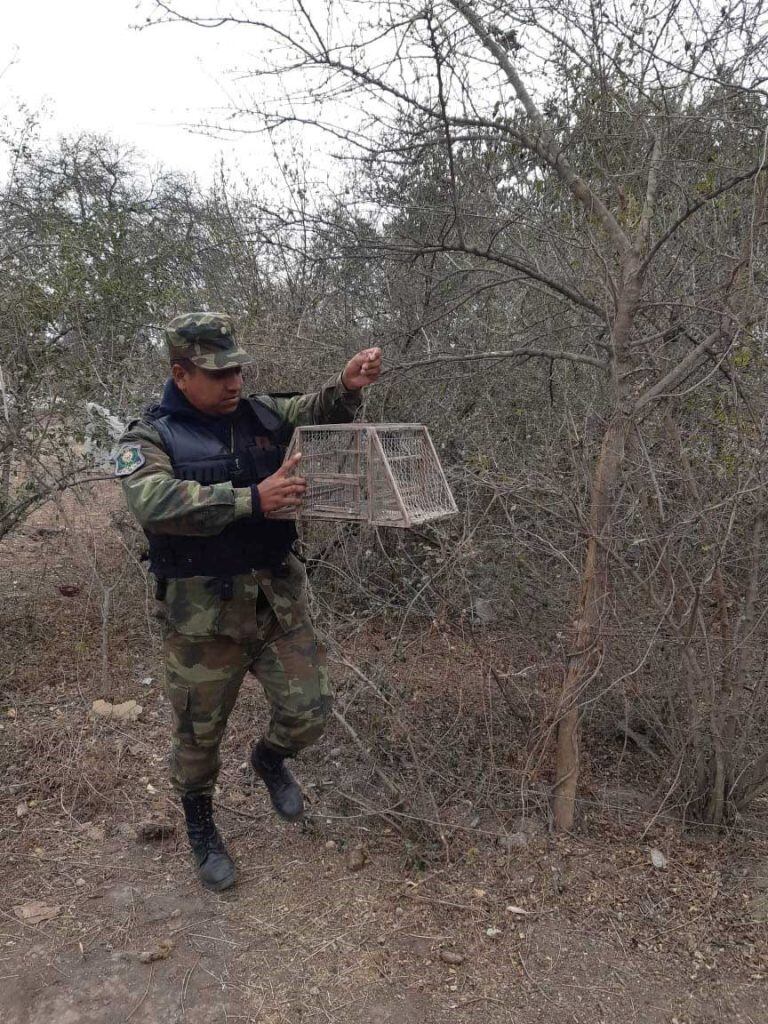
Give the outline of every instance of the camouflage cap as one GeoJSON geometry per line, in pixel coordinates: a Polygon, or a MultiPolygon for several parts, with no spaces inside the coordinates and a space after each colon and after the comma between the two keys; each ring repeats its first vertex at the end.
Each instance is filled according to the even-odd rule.
{"type": "Polygon", "coordinates": [[[223,369],[253,363],[253,357],[239,347],[235,339],[234,325],[231,317],[224,313],[208,312],[189,312],[176,317],[166,326],[166,338],[170,358],[186,358],[199,367],[209,370],[223,369]]]}

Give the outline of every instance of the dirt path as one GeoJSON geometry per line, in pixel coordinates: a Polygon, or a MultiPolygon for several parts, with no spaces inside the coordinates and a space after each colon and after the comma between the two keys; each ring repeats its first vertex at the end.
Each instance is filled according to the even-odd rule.
{"type": "MultiPolygon", "coordinates": [[[[224,786],[223,804],[240,804],[239,813],[221,808],[218,814],[242,873],[236,889],[221,898],[198,889],[186,854],[179,817],[164,801],[148,794],[96,821],[76,822],[39,804],[12,828],[14,854],[5,859],[14,897],[2,909],[0,932],[0,1018],[7,1024],[97,1024],[249,1021],[429,1024],[446,1021],[663,1022],[765,1021],[767,1009],[765,937],[746,870],[759,864],[752,848],[736,857],[723,844],[685,845],[672,829],[663,836],[669,864],[663,872],[652,867],[646,847],[608,825],[589,840],[530,835],[524,847],[506,850],[479,832],[451,864],[413,865],[399,836],[376,821],[341,818],[333,792],[333,767],[318,756],[304,767],[304,780],[315,795],[312,819],[305,827],[282,826],[235,768],[224,786]],[[158,842],[137,841],[136,820],[154,818],[177,825],[177,833],[158,842]],[[17,921],[13,909],[35,901],[60,909],[54,920],[32,925],[17,921]],[[350,870],[350,851],[363,843],[369,858],[361,870],[350,870]],[[142,964],[141,952],[167,952],[167,958],[142,964]]],[[[105,748],[112,746],[108,728],[101,727],[105,748]]]]}
{"type": "Polygon", "coordinates": [[[218,804],[218,820],[241,870],[238,886],[222,897],[200,891],[188,858],[180,816],[165,779],[168,709],[158,682],[157,645],[144,614],[142,574],[111,592],[106,678],[103,640],[104,595],[124,554],[114,533],[96,530],[79,540],[80,564],[67,553],[65,524],[50,518],[31,526],[3,556],[2,658],[5,671],[0,692],[0,1016],[2,1024],[437,1024],[448,1022],[580,1024],[712,1024],[723,1021],[762,1024],[768,1017],[768,848],[761,825],[728,840],[686,836],[673,824],[658,821],[642,836],[648,816],[610,813],[598,800],[572,837],[555,838],[540,819],[516,820],[517,811],[475,813],[449,801],[440,808],[447,836],[445,847],[414,831],[412,817],[427,814],[415,801],[384,819],[368,812],[373,801],[385,807],[386,795],[375,792],[370,769],[338,725],[299,765],[312,810],[306,825],[291,828],[276,820],[240,765],[265,709],[256,685],[246,689],[232,719],[218,804]],[[140,720],[120,725],[88,715],[96,697],[139,700],[140,720]],[[49,909],[50,920],[19,919],[37,902],[49,909]],[[164,825],[164,839],[141,839],[146,822],[164,825]],[[666,866],[653,867],[650,849],[662,851],[666,866]],[[161,957],[143,963],[142,952],[161,957]]]}

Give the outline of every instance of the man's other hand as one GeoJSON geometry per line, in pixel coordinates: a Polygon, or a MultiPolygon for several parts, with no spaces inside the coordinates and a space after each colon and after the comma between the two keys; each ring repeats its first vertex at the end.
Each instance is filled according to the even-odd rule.
{"type": "Polygon", "coordinates": [[[288,508],[298,508],[302,504],[306,489],[306,481],[303,477],[296,475],[291,475],[302,457],[300,452],[289,459],[272,475],[263,480],[257,487],[262,513],[266,514],[288,508]]]}
{"type": "Polygon", "coordinates": [[[342,382],[348,390],[358,390],[376,381],[381,372],[382,356],[380,348],[369,348],[361,351],[351,358],[342,372],[342,382]]]}

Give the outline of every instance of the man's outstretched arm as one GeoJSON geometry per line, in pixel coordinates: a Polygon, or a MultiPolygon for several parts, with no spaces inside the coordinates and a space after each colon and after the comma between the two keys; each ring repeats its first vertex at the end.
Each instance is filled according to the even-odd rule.
{"type": "Polygon", "coordinates": [[[351,422],[362,401],[362,388],[374,382],[381,372],[381,350],[377,348],[362,350],[349,360],[341,374],[332,378],[316,392],[289,398],[260,397],[260,399],[273,408],[281,417],[292,426],[318,425],[351,422]]]}

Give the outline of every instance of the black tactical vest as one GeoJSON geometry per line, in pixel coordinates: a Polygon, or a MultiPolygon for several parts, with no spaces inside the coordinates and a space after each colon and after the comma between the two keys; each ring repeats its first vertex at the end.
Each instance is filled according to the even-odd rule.
{"type": "MultiPolygon", "coordinates": [[[[193,480],[205,485],[230,481],[234,487],[247,487],[260,482],[280,468],[293,429],[258,399],[246,398],[241,405],[241,414],[232,422],[232,444],[228,447],[200,421],[192,417],[161,413],[155,408],[148,409],[144,416],[161,437],[164,448],[171,460],[175,477],[184,480],[193,480]]],[[[297,536],[293,522],[245,517],[235,521],[214,536],[179,536],[146,532],[149,543],[150,569],[158,579],[203,576],[225,579],[256,569],[269,569],[279,572],[297,536]]]]}

